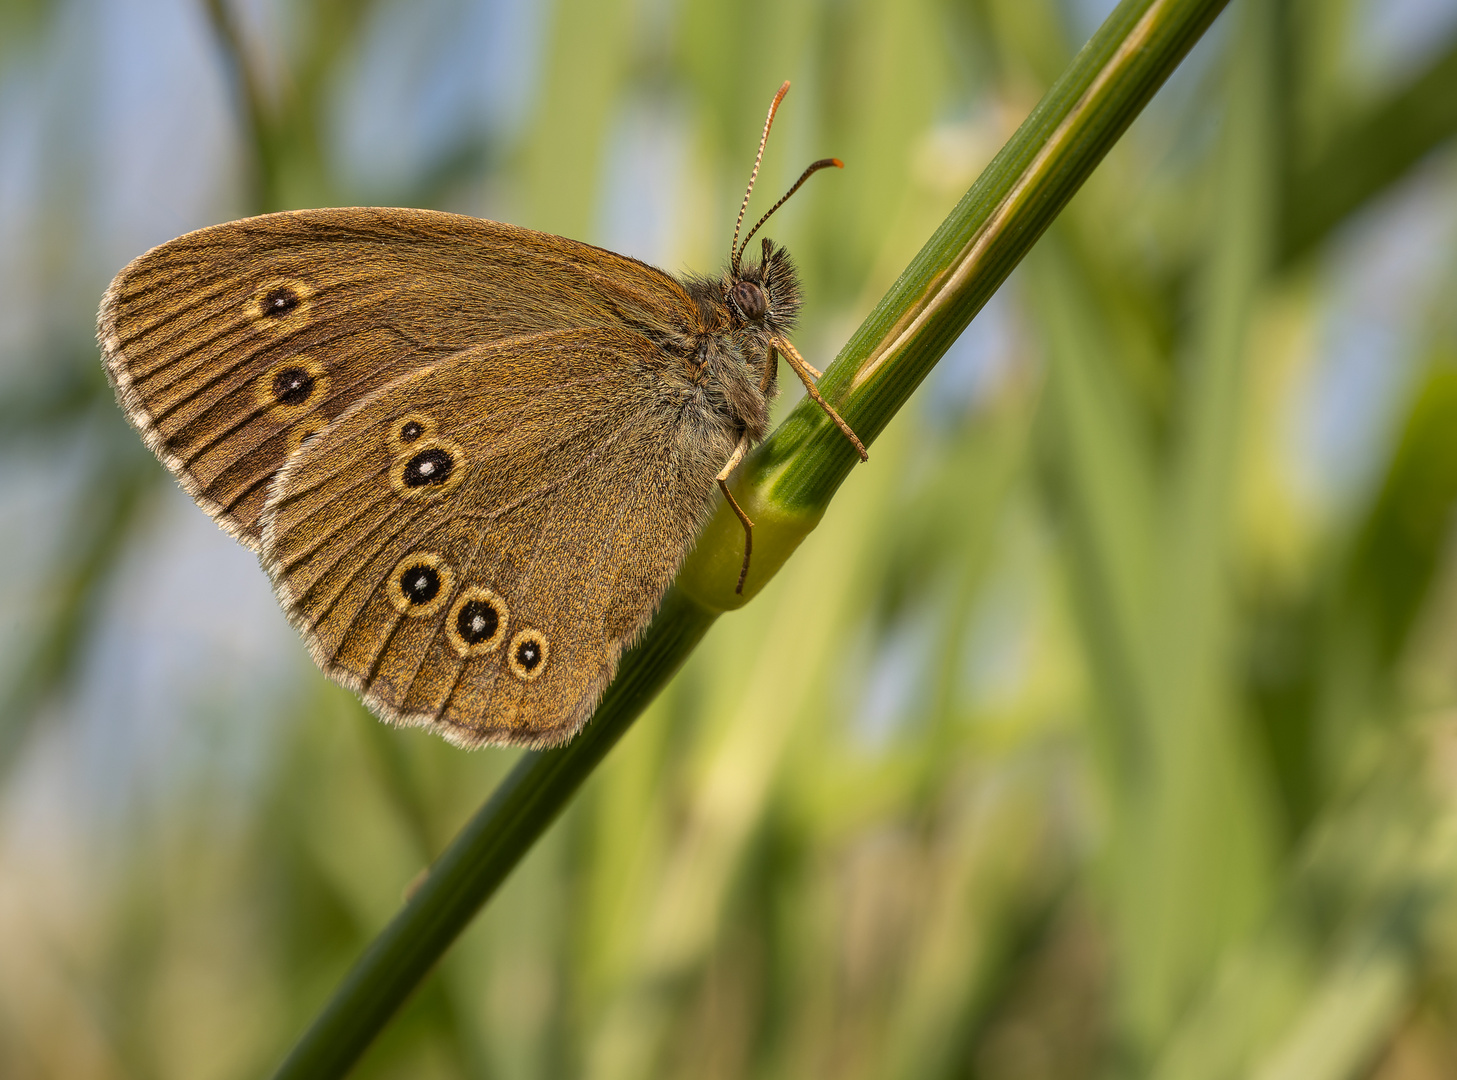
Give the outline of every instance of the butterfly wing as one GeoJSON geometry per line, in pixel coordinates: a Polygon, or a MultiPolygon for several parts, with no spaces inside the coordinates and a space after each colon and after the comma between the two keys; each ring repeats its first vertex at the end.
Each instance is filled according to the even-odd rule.
{"type": "Polygon", "coordinates": [[[116,277],[102,301],[97,328],[109,377],[130,420],[189,493],[230,532],[256,549],[268,486],[291,452],[363,398],[408,372],[470,347],[511,336],[559,329],[629,327],[655,339],[670,340],[697,317],[693,304],[673,277],[632,259],[548,234],[453,214],[397,209],[340,209],[278,213],[207,228],[166,243],[136,259],[116,277]]]}
{"type": "Polygon", "coordinates": [[[286,610],[324,671],[357,691],[387,720],[432,726],[457,743],[555,744],[570,738],[589,717],[623,650],[651,616],[709,508],[714,476],[733,449],[734,433],[702,407],[690,360],[677,358],[634,331],[581,329],[528,335],[475,348],[393,381],[347,413],[291,457],[272,490],[264,515],[263,558],[286,610]]]}

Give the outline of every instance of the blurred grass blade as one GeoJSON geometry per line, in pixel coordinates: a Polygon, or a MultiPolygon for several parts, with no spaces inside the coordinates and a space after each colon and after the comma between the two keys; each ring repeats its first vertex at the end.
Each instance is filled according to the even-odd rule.
{"type": "Polygon", "coordinates": [[[160,475],[151,462],[134,453],[124,453],[119,462],[107,461],[72,502],[72,525],[66,532],[73,538],[51,575],[46,593],[52,600],[51,614],[27,638],[27,653],[0,704],[0,776],[4,776],[23,745],[41,706],[50,695],[69,688],[96,623],[95,614],[99,610],[147,495],[157,487],[160,475]]]}
{"type": "Polygon", "coordinates": [[[1132,1039],[1149,1055],[1160,1043],[1217,955],[1259,918],[1270,896],[1272,852],[1276,846],[1262,778],[1244,738],[1238,698],[1231,690],[1236,626],[1230,575],[1236,516],[1235,488],[1247,399],[1246,378],[1256,304],[1269,272],[1276,174],[1273,168],[1274,62],[1274,7],[1256,2],[1242,5],[1225,75],[1227,107],[1216,169],[1218,195],[1194,305],[1195,314],[1173,427],[1180,435],[1169,471],[1154,611],[1150,727],[1144,732],[1148,754],[1137,805],[1123,824],[1120,874],[1125,1023],[1132,1039]]]}
{"type": "Polygon", "coordinates": [[[1348,568],[1347,592],[1383,668],[1395,663],[1405,646],[1441,566],[1444,551],[1450,541],[1451,508],[1457,500],[1457,372],[1451,365],[1451,357],[1438,357],[1417,390],[1390,463],[1367,520],[1363,523],[1348,568]]]}
{"type": "Polygon", "coordinates": [[[1029,263],[1031,301],[1047,341],[1052,476],[1073,592],[1098,687],[1105,703],[1094,731],[1100,738],[1109,791],[1116,796],[1133,790],[1142,739],[1151,723],[1148,686],[1153,682],[1150,567],[1155,559],[1156,483],[1153,466],[1154,450],[1143,435],[1136,401],[1118,377],[1107,326],[1099,315],[1085,275],[1078,274],[1059,230],[1055,230],[1029,263]]]}
{"type": "Polygon", "coordinates": [[[625,0],[558,0],[552,6],[548,70],[542,74],[542,99],[536,104],[535,129],[525,150],[525,191],[529,194],[524,225],[577,238],[589,235],[602,169],[610,112],[625,75],[625,53],[618,43],[633,23],[625,0]]]}
{"type": "Polygon", "coordinates": [[[251,214],[332,203],[334,184],[330,162],[322,144],[320,128],[337,63],[347,56],[374,4],[364,3],[299,5],[290,29],[295,39],[288,52],[299,60],[281,77],[266,80],[267,67],[238,13],[236,0],[206,0],[205,10],[232,87],[236,110],[250,150],[247,201],[251,214]]]}
{"type": "Polygon", "coordinates": [[[1262,928],[1225,954],[1219,971],[1173,1030],[1151,1075],[1161,1080],[1353,1078],[1366,1075],[1410,1013],[1428,981],[1451,960],[1450,930],[1457,903],[1457,850],[1451,842],[1455,820],[1451,793],[1424,781],[1425,740],[1451,735],[1431,728],[1415,737],[1408,732],[1381,745],[1366,781],[1347,797],[1329,802],[1290,861],[1281,896],[1262,928]]]}
{"type": "Polygon", "coordinates": [[[1270,833],[1258,771],[1250,766],[1230,688],[1232,616],[1228,573],[1248,340],[1256,299],[1268,275],[1267,239],[1273,191],[1271,156],[1272,37],[1268,5],[1245,4],[1225,80],[1227,103],[1216,161],[1218,180],[1187,355],[1178,359],[1179,388],[1168,448],[1137,437],[1142,416],[1110,353],[1111,331],[1093,301],[1096,274],[1116,275],[1116,265],[1100,259],[1079,276],[1077,263],[1054,245],[1037,266],[1052,370],[1057,492],[1065,513],[1067,559],[1102,706],[1095,712],[1104,753],[1104,788],[1115,805],[1110,851],[1115,943],[1121,977],[1117,1007],[1125,1051],[1137,1065],[1148,1061],[1218,952],[1257,918],[1268,893],[1270,833]]]}
{"type": "MultiPolygon", "coordinates": [[[[1225,0],[1127,0],[1119,5],[849,341],[821,383],[824,392],[868,443],[877,435],[1026,253],[1224,6],[1225,0]]],[[[441,857],[419,891],[365,954],[277,1073],[278,1078],[327,1078],[342,1075],[557,814],[586,776],[697,644],[718,611],[741,605],[733,592],[743,536],[721,507],[642,641],[628,656],[591,724],[566,748],[528,756],[441,857]]],[[[757,523],[751,592],[758,592],[814,525],[856,460],[846,441],[813,403],[805,401],[795,410],[749,464],[740,488],[757,523]]]]}
{"type": "Polygon", "coordinates": [[[1363,944],[1325,976],[1287,1040],[1253,1074],[1255,1080],[1348,1080],[1361,1075],[1377,1058],[1407,1003],[1413,977],[1408,950],[1387,939],[1363,944]]]}
{"type": "Polygon", "coordinates": [[[1296,168],[1286,183],[1281,256],[1286,263],[1299,258],[1326,237],[1339,224],[1405,175],[1414,165],[1457,132],[1457,41],[1448,50],[1405,88],[1371,110],[1346,131],[1337,135],[1317,158],[1296,168]]]}
{"type": "Polygon", "coordinates": [[[0,397],[0,447],[8,448],[49,435],[64,427],[83,423],[98,405],[104,406],[111,420],[112,394],[94,359],[94,347],[88,343],[84,357],[74,355],[70,350],[36,358],[34,366],[46,373],[43,379],[0,397]]]}

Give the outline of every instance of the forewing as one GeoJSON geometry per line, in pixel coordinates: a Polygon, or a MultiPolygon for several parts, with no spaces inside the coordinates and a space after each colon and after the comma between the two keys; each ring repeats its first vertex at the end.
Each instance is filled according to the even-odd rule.
{"type": "Polygon", "coordinates": [[[581,330],[534,335],[476,348],[398,379],[349,412],[292,457],[273,488],[264,516],[263,557],[284,606],[324,671],[359,692],[387,720],[435,727],[456,743],[556,744],[572,736],[590,715],[623,650],[653,613],[709,507],[714,475],[733,448],[733,434],[701,420],[685,364],[634,332],[581,330]]]}
{"type": "Polygon", "coordinates": [[[688,296],[674,278],[635,260],[548,234],[458,215],[399,209],[342,209],[278,213],[203,229],[152,249],[118,273],[102,301],[97,327],[108,375],[129,418],[158,456],[205,509],[250,547],[257,547],[268,486],[292,450],[365,397],[406,373],[468,348],[516,335],[575,328],[632,328],[654,340],[676,339],[698,317],[688,296]]]}

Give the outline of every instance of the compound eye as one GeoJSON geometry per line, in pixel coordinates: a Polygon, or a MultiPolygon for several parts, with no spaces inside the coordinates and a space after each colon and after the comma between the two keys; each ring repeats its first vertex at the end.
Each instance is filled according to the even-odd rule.
{"type": "Polygon", "coordinates": [[[762,319],[767,311],[767,298],[763,290],[757,283],[749,281],[739,281],[732,288],[731,295],[736,305],[747,319],[756,321],[762,319]]]}

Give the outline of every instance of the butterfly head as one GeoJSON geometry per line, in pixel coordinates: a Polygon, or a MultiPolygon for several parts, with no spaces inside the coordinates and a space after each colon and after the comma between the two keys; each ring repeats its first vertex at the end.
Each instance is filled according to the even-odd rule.
{"type": "Polygon", "coordinates": [[[736,318],[749,325],[763,326],[774,333],[786,333],[792,328],[801,304],[798,275],[786,250],[765,239],[762,243],[762,260],[758,263],[742,263],[730,269],[725,289],[730,308],[736,318]]]}

